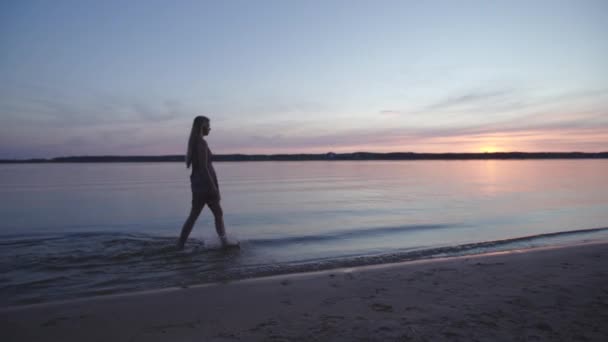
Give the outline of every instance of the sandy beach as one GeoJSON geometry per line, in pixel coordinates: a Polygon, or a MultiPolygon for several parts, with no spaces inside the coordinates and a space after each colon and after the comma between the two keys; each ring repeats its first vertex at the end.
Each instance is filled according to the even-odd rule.
{"type": "Polygon", "coordinates": [[[141,293],[90,298],[64,302],[0,309],[0,341],[343,341],[608,341],[608,242],[588,244],[433,260],[282,276],[141,293]]]}

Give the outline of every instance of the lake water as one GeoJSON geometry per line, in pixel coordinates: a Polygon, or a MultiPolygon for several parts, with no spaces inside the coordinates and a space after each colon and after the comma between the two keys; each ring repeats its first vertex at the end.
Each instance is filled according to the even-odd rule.
{"type": "Polygon", "coordinates": [[[276,274],[521,248],[578,241],[608,239],[608,160],[479,160],[475,161],[365,161],[233,162],[214,163],[219,177],[228,235],[241,242],[241,250],[219,250],[210,210],[204,210],[183,252],[177,252],[173,247],[190,207],[189,172],[182,163],[144,163],[30,164],[0,165],[0,306],[15,305],[111,293],[169,287],[276,274]]]}

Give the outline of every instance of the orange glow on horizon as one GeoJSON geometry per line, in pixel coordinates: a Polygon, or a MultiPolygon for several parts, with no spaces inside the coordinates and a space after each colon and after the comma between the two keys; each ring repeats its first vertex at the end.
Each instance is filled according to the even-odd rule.
{"type": "Polygon", "coordinates": [[[485,153],[490,153],[503,152],[503,149],[496,147],[497,146],[487,145],[489,146],[484,146],[479,149],[480,152],[485,153]]]}
{"type": "Polygon", "coordinates": [[[387,135],[381,139],[367,143],[364,138],[360,143],[341,143],[339,138],[335,143],[319,144],[309,147],[305,142],[300,145],[282,145],[278,143],[273,146],[258,146],[238,147],[238,149],[221,149],[219,145],[215,153],[274,154],[283,153],[287,154],[300,153],[326,153],[330,152],[339,153],[368,152],[386,153],[392,152],[437,153],[465,153],[528,152],[599,152],[608,151],[608,130],[602,127],[595,128],[582,128],[542,130],[535,129],[504,132],[499,131],[490,133],[466,134],[457,134],[441,136],[426,135],[422,134],[404,137],[387,135]]]}

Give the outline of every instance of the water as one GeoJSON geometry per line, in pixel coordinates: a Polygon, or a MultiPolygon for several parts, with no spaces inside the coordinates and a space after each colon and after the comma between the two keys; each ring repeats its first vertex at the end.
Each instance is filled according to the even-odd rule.
{"type": "Polygon", "coordinates": [[[204,210],[184,251],[178,253],[173,247],[190,205],[188,170],[180,163],[53,164],[0,165],[0,306],[17,305],[111,293],[178,286],[259,276],[443,256],[459,255],[608,238],[608,186],[604,178],[608,171],[608,160],[491,160],[487,161],[412,161],[228,162],[215,164],[219,178],[226,224],[230,237],[241,241],[241,250],[220,250],[215,234],[211,212],[204,210]]]}

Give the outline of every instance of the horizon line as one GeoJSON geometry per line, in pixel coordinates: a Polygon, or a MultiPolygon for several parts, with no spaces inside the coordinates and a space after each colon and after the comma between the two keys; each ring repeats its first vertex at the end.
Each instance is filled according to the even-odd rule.
{"type": "MultiPolygon", "coordinates": [[[[351,157],[355,160],[367,157],[417,157],[449,156],[454,157],[484,157],[501,156],[503,157],[514,156],[540,157],[545,156],[591,156],[608,158],[608,151],[594,152],[582,152],[578,151],[562,152],[523,152],[519,151],[499,152],[409,152],[401,152],[397,151],[393,152],[377,152],[357,151],[353,152],[336,153],[332,152],[318,153],[277,153],[267,154],[263,153],[255,154],[236,153],[216,154],[213,155],[214,159],[237,158],[266,158],[279,157],[283,158],[296,157],[324,157],[323,160],[327,160],[340,159],[340,157],[351,157]]],[[[178,158],[185,159],[185,154],[138,155],[104,155],[82,155],[62,156],[47,158],[26,158],[0,159],[1,163],[20,162],[57,162],[81,159],[107,159],[114,158],[118,159],[137,158],[169,158],[173,159],[178,158]]]]}

